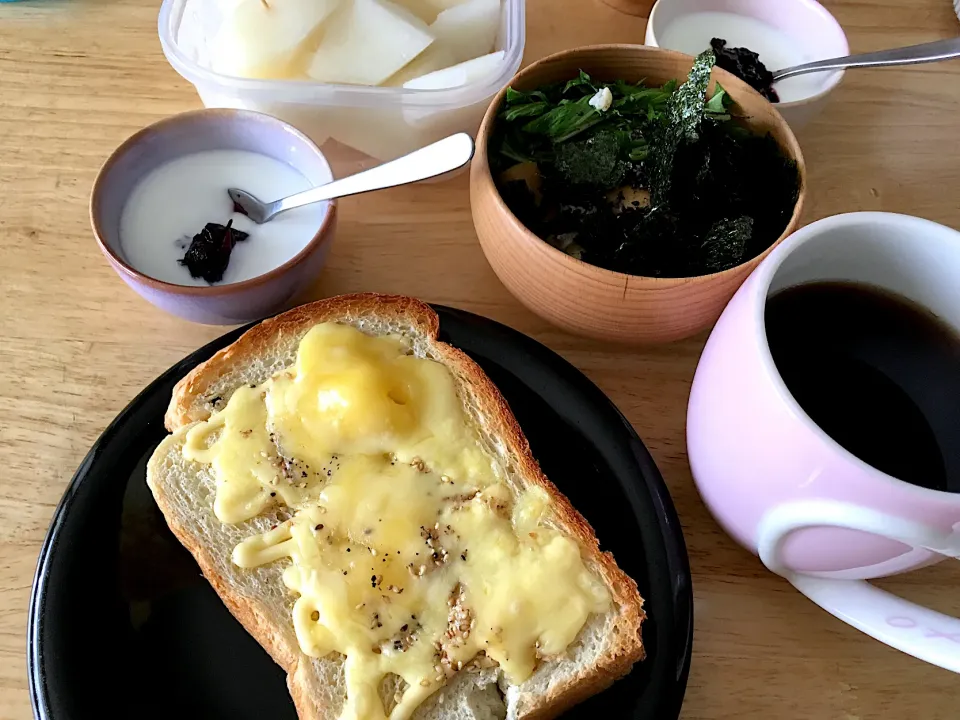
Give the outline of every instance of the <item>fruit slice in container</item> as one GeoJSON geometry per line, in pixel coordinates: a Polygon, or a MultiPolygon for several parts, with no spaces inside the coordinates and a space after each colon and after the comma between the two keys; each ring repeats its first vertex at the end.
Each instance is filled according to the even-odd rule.
{"type": "Polygon", "coordinates": [[[437,39],[437,43],[450,51],[457,63],[477,58],[491,52],[495,44],[500,24],[501,13],[500,0],[469,0],[441,12],[430,27],[430,31],[437,39]]]}
{"type": "Polygon", "coordinates": [[[320,82],[371,85],[379,85],[417,57],[435,40],[425,23],[408,10],[387,0],[344,0],[343,6],[325,23],[320,41],[307,68],[308,77],[320,82]]]}
{"type": "Polygon", "coordinates": [[[227,75],[252,78],[284,78],[293,74],[290,66],[301,45],[345,0],[240,0],[235,2],[221,4],[223,23],[214,37],[209,58],[212,70],[227,75]]]}
{"type": "Polygon", "coordinates": [[[403,83],[403,88],[422,90],[437,90],[457,87],[475,82],[494,72],[504,60],[505,51],[497,51],[462,63],[426,74],[403,83]]]}
{"type": "MultiPolygon", "coordinates": [[[[398,4],[409,10],[418,17],[429,24],[433,22],[441,12],[448,9],[469,1],[470,0],[393,0],[398,4]]],[[[227,2],[237,0],[223,0],[227,2]]]]}
{"type": "Polygon", "coordinates": [[[438,13],[461,4],[469,0],[421,0],[423,2],[428,3],[434,8],[434,12],[438,13]]]}
{"type": "Polygon", "coordinates": [[[443,8],[438,8],[433,4],[432,0],[396,0],[396,4],[400,5],[411,12],[420,19],[428,24],[432,23],[443,8]]]}
{"type": "Polygon", "coordinates": [[[416,58],[387,80],[383,85],[390,86],[401,86],[406,82],[438,70],[450,67],[458,63],[452,53],[446,48],[435,42],[416,58]]]}

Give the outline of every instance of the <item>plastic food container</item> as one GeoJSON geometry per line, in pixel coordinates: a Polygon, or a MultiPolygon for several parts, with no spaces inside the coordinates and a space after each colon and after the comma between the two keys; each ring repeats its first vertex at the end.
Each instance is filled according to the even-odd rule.
{"type": "Polygon", "coordinates": [[[298,128],[322,148],[336,175],[342,175],[404,154],[453,133],[463,131],[475,134],[490,100],[517,72],[522,58],[525,40],[525,0],[503,0],[501,22],[495,50],[504,50],[505,56],[499,71],[478,82],[444,90],[414,90],[397,87],[374,87],[320,83],[303,80],[268,80],[237,78],[220,74],[202,65],[178,45],[179,27],[188,8],[187,0],[163,0],[159,16],[159,36],[164,53],[175,70],[194,85],[205,106],[247,109],[275,116],[298,128]]]}

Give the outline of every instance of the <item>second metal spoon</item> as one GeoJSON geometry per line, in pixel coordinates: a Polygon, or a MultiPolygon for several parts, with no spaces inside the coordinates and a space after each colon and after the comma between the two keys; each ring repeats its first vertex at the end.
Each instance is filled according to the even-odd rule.
{"type": "Polygon", "coordinates": [[[407,184],[438,176],[464,166],[471,160],[474,152],[474,142],[469,134],[458,133],[396,159],[362,172],[271,202],[264,202],[240,188],[229,188],[227,192],[237,209],[259,225],[267,222],[279,214],[291,209],[318,202],[407,184]]]}
{"type": "Polygon", "coordinates": [[[808,73],[837,70],[860,67],[880,67],[926,63],[952,59],[960,57],[960,37],[950,39],[875,52],[817,61],[773,71],[773,82],[808,73]]]}

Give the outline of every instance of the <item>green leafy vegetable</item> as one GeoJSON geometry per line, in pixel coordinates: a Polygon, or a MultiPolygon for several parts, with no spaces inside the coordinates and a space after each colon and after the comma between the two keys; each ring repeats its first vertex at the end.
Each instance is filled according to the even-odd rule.
{"type": "Polygon", "coordinates": [[[508,105],[523,104],[533,102],[547,102],[548,98],[544,93],[540,91],[524,92],[518,91],[508,86],[506,94],[506,101],[508,105]]]}
{"type": "Polygon", "coordinates": [[[522,141],[516,137],[516,133],[511,133],[510,135],[503,137],[500,146],[499,153],[506,158],[518,163],[534,161],[534,158],[523,150],[524,145],[522,141]]]}
{"type": "Polygon", "coordinates": [[[549,110],[539,117],[528,122],[522,129],[528,133],[542,135],[555,143],[561,143],[597,124],[603,120],[603,113],[591,106],[589,102],[592,95],[570,103],[561,104],[549,110]]]}
{"type": "Polygon", "coordinates": [[[733,104],[733,100],[722,86],[717,82],[714,95],[708,101],[705,106],[705,114],[710,115],[716,120],[724,120],[729,119],[729,109],[733,104]]]}
{"type": "Polygon", "coordinates": [[[545,102],[532,102],[517,105],[508,109],[502,113],[501,118],[509,122],[524,117],[537,117],[542,115],[549,110],[550,106],[545,102]]]}
{"type": "Polygon", "coordinates": [[[658,88],[652,88],[626,94],[614,102],[613,109],[623,115],[647,115],[651,113],[657,114],[662,112],[670,99],[670,93],[658,88]]]}
{"type": "Polygon", "coordinates": [[[597,90],[596,86],[593,83],[589,75],[582,70],[580,70],[577,78],[568,81],[564,87],[564,93],[566,93],[570,90],[575,88],[584,86],[589,88],[594,94],[597,90]]]}
{"type": "Polygon", "coordinates": [[[590,264],[636,275],[682,277],[726,270],[760,254],[782,233],[792,214],[799,189],[798,170],[770,136],[755,136],[733,116],[734,101],[720,84],[708,100],[707,94],[714,58],[710,51],[697,57],[686,83],[671,81],[658,88],[619,79],[604,83],[581,70],[575,78],[529,90],[507,89],[490,144],[490,160],[503,199],[525,225],[555,247],[590,264]],[[606,88],[613,101],[606,110],[591,106],[590,100],[606,88]]]}

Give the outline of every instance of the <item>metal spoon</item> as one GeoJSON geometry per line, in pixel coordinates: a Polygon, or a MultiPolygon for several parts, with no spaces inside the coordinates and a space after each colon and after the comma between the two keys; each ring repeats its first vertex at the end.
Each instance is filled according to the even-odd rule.
{"type": "Polygon", "coordinates": [[[905,47],[818,61],[781,69],[773,72],[773,82],[808,73],[837,70],[860,67],[880,67],[926,63],[952,59],[960,57],[960,37],[905,47]]]}
{"type": "Polygon", "coordinates": [[[458,133],[396,159],[357,174],[275,201],[265,203],[246,191],[236,188],[230,188],[226,191],[239,210],[259,225],[267,222],[279,214],[291,209],[318,202],[411,183],[438,176],[466,165],[472,158],[474,151],[474,142],[469,134],[458,133]]]}

